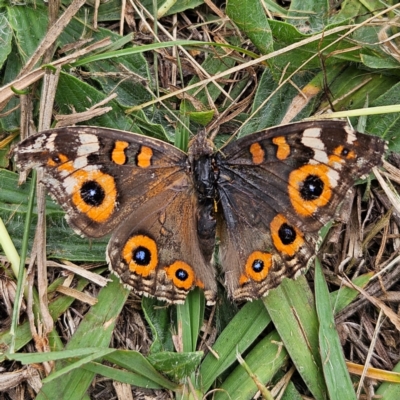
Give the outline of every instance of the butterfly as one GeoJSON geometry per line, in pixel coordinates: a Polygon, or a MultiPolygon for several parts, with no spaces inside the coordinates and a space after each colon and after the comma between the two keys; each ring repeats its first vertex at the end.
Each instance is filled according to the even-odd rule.
{"type": "Polygon", "coordinates": [[[45,171],[44,185],[65,211],[68,222],[77,233],[94,239],[112,233],[106,251],[108,264],[124,285],[143,295],[156,297],[171,303],[183,303],[190,290],[198,287],[203,290],[208,304],[215,302],[217,290],[216,271],[213,264],[214,249],[218,240],[219,259],[228,295],[236,301],[258,299],[279,285],[283,279],[297,277],[313,258],[319,229],[329,221],[355,181],[380,163],[386,143],[377,137],[356,132],[343,121],[314,121],[280,126],[245,136],[216,151],[203,130],[190,142],[186,153],[163,141],[133,133],[97,127],[76,126],[45,131],[32,136],[18,145],[14,151],[16,162],[20,170],[39,168],[45,171]]]}

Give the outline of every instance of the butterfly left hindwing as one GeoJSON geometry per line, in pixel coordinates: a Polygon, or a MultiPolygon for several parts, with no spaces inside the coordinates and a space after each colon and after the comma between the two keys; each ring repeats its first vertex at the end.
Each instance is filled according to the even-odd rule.
{"type": "Polygon", "coordinates": [[[27,139],[15,149],[17,165],[23,170],[33,167],[43,168],[46,174],[44,184],[66,211],[68,222],[76,231],[89,237],[100,237],[113,232],[107,248],[108,263],[124,284],[140,294],[154,296],[172,303],[182,303],[189,291],[196,287],[203,288],[208,303],[215,301],[216,291],[215,272],[211,262],[217,232],[220,243],[220,260],[229,296],[236,300],[259,298],[278,285],[284,277],[295,277],[305,268],[313,255],[319,228],[329,220],[355,180],[380,162],[385,146],[382,140],[353,131],[345,123],[337,121],[316,121],[283,126],[250,135],[231,143],[215,154],[204,133],[198,134],[191,143],[187,154],[162,141],[131,133],[94,127],[77,127],[57,129],[40,133],[27,139]]]}

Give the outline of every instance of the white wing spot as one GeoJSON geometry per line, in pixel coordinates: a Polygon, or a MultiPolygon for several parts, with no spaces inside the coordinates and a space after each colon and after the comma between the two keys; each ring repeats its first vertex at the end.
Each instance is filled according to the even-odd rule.
{"type": "Polygon", "coordinates": [[[329,168],[328,177],[332,188],[338,187],[337,186],[340,178],[340,174],[335,170],[331,168],[329,168]]]}
{"type": "Polygon", "coordinates": [[[351,145],[352,144],[357,140],[357,138],[354,130],[349,127],[350,126],[345,126],[344,129],[345,130],[347,134],[347,138],[346,142],[351,145]]]}
{"type": "Polygon", "coordinates": [[[324,144],[320,138],[321,134],[321,128],[310,128],[303,131],[303,134],[301,142],[307,147],[313,149],[314,153],[314,157],[308,163],[314,165],[321,163],[327,164],[329,162],[328,157],[326,152],[326,148],[324,144]]]}
{"type": "Polygon", "coordinates": [[[81,143],[81,144],[78,148],[77,156],[83,156],[99,151],[100,147],[98,139],[96,135],[84,133],[80,133],[79,135],[79,139],[81,143]]]}

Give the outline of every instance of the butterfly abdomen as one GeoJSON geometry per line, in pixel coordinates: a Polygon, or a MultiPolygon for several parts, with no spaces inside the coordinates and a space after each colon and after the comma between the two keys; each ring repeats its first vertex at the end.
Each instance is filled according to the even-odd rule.
{"type": "Polygon", "coordinates": [[[197,232],[201,251],[206,261],[210,261],[214,250],[216,229],[215,205],[216,189],[216,179],[213,166],[213,160],[211,155],[201,155],[194,158],[192,167],[193,175],[194,187],[196,191],[198,201],[197,220],[197,232]]]}

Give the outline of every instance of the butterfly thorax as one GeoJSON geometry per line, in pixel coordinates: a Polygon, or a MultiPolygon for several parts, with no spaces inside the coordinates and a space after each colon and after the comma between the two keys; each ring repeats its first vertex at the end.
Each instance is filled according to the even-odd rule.
{"type": "Polygon", "coordinates": [[[213,153],[213,144],[206,136],[205,130],[198,133],[193,140],[189,143],[188,156],[189,167],[192,172],[192,174],[198,202],[197,215],[197,230],[200,247],[206,261],[210,261],[213,253],[215,244],[216,224],[215,208],[217,192],[217,171],[215,168],[213,153]]]}

